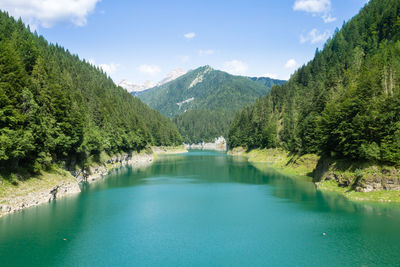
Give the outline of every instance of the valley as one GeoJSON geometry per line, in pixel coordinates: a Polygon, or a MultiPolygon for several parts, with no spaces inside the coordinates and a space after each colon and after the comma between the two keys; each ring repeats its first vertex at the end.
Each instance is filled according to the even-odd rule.
{"type": "Polygon", "coordinates": [[[206,0],[202,2],[156,1],[49,1],[0,1],[0,266],[368,266],[395,266],[399,264],[400,182],[400,0],[358,0],[350,1],[314,0],[219,2],[206,0]]]}

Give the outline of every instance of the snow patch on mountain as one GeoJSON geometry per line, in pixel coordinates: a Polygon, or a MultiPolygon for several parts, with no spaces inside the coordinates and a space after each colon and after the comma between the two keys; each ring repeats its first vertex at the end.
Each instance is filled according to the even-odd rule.
{"type": "Polygon", "coordinates": [[[159,82],[155,83],[151,81],[147,81],[142,84],[138,84],[131,82],[127,80],[123,80],[117,84],[120,86],[128,91],[128,92],[133,93],[139,93],[151,88],[158,86],[160,86],[174,80],[187,73],[186,71],[180,68],[177,68],[172,71],[166,75],[166,77],[159,82]]]}
{"type": "Polygon", "coordinates": [[[182,76],[187,73],[186,71],[180,68],[177,68],[175,69],[169,73],[168,73],[166,77],[157,84],[157,86],[160,86],[176,79],[182,76]]]}
{"type": "Polygon", "coordinates": [[[117,85],[127,90],[128,92],[133,93],[141,92],[153,87],[157,85],[156,84],[150,81],[147,81],[140,85],[138,84],[136,84],[127,80],[123,80],[117,85]]]}

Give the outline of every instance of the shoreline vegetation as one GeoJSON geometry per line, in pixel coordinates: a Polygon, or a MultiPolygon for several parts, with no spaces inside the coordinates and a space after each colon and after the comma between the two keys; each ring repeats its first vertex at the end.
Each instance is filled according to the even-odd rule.
{"type": "Polygon", "coordinates": [[[86,183],[93,183],[100,180],[112,170],[118,168],[126,166],[131,166],[135,168],[139,168],[149,166],[156,160],[158,155],[167,154],[178,154],[187,152],[183,145],[170,147],[165,146],[159,147],[152,147],[140,152],[125,153],[121,153],[113,155],[102,154],[98,162],[91,162],[87,168],[70,171],[55,165],[49,171],[43,171],[38,175],[30,177],[24,177],[19,174],[12,174],[16,179],[11,181],[0,176],[0,217],[31,207],[50,202],[63,197],[77,194],[81,192],[79,184],[86,183]]]}
{"type": "Polygon", "coordinates": [[[304,178],[315,184],[318,190],[338,193],[350,200],[355,201],[378,202],[393,202],[400,203],[400,177],[399,179],[400,170],[391,166],[380,166],[369,163],[357,163],[339,160],[331,160],[322,159],[318,156],[314,154],[309,154],[301,156],[293,155],[281,149],[256,149],[248,151],[244,147],[239,147],[228,151],[228,155],[245,158],[257,168],[261,170],[260,164],[265,166],[265,164],[283,174],[296,178],[304,178]]]}

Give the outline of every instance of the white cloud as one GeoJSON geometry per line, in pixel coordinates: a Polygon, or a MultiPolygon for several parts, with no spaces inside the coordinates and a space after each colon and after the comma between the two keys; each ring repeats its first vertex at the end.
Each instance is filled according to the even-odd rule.
{"type": "MultiPolygon", "coordinates": [[[[105,72],[109,75],[111,75],[115,73],[116,73],[117,69],[119,68],[120,64],[111,63],[109,64],[100,64],[99,67],[105,72]]],[[[94,61],[90,61],[89,59],[89,64],[90,62],[93,66],[94,65],[94,61]]]]}
{"type": "Polygon", "coordinates": [[[78,26],[84,26],[87,22],[87,16],[94,10],[96,5],[101,0],[0,0],[0,9],[10,12],[9,14],[17,18],[21,17],[24,22],[35,28],[38,24],[47,28],[51,27],[56,23],[62,21],[68,21],[73,23],[78,26]]]}
{"type": "Polygon", "coordinates": [[[310,13],[321,16],[325,23],[329,23],[334,21],[337,19],[331,15],[332,7],[331,0],[296,0],[293,7],[293,10],[298,11],[302,11],[310,13]]]}
{"type": "Polygon", "coordinates": [[[323,15],[322,18],[326,24],[327,23],[328,23],[336,21],[336,18],[331,16],[331,14],[325,14],[327,15],[323,15]]]}
{"type": "Polygon", "coordinates": [[[296,11],[303,11],[311,13],[325,13],[330,11],[331,9],[331,1],[329,0],[296,0],[295,5],[294,3],[293,9],[296,11]]]}
{"type": "Polygon", "coordinates": [[[214,50],[209,49],[207,50],[199,50],[199,55],[202,56],[206,56],[214,54],[214,50]]]}
{"type": "Polygon", "coordinates": [[[274,79],[278,79],[278,75],[273,73],[266,73],[261,76],[262,77],[266,77],[274,79]]]}
{"type": "Polygon", "coordinates": [[[312,29],[306,36],[302,35],[300,37],[300,42],[303,43],[309,42],[312,44],[321,43],[319,42],[324,42],[328,39],[330,35],[329,31],[324,31],[326,32],[321,33],[316,29],[312,29]]]}
{"type": "Polygon", "coordinates": [[[192,39],[197,35],[193,32],[188,33],[184,34],[184,37],[187,39],[192,39]]]}
{"type": "Polygon", "coordinates": [[[248,69],[248,65],[245,63],[241,61],[237,60],[231,60],[233,61],[228,61],[223,64],[223,68],[222,69],[227,72],[234,75],[246,75],[248,69]]]}
{"type": "Polygon", "coordinates": [[[290,61],[289,59],[285,65],[285,68],[292,69],[296,67],[297,66],[297,62],[293,59],[290,59],[290,61]]]}
{"type": "Polygon", "coordinates": [[[161,68],[159,66],[155,65],[151,65],[143,64],[138,67],[137,70],[143,74],[150,75],[155,75],[161,72],[161,68]]]}

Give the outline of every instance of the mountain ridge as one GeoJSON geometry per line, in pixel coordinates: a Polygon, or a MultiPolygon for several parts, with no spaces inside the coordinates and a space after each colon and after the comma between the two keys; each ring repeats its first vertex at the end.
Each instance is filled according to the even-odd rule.
{"type": "Polygon", "coordinates": [[[223,108],[227,109],[237,109],[246,104],[253,102],[259,97],[268,93],[270,88],[254,81],[247,77],[243,76],[237,76],[218,70],[213,69],[208,65],[197,68],[187,73],[170,82],[157,87],[152,88],[139,96],[145,103],[159,111],[167,117],[173,117],[191,109],[207,109],[211,110],[223,108]],[[236,99],[227,98],[228,103],[220,103],[221,98],[225,97],[227,93],[236,99]],[[246,99],[239,99],[236,94],[240,94],[246,99]]]}
{"type": "MultiPolygon", "coordinates": [[[[256,82],[245,76],[237,76],[218,70],[206,65],[191,71],[170,82],[158,87],[151,88],[138,96],[141,100],[153,108],[160,111],[164,115],[173,119],[177,126],[186,143],[213,142],[215,138],[222,136],[226,137],[230,125],[236,112],[245,106],[254,103],[257,98],[268,94],[271,89],[262,82],[256,82]]],[[[281,83],[281,80],[266,79],[271,83],[281,83]]]]}
{"type": "Polygon", "coordinates": [[[125,89],[129,92],[136,96],[142,93],[147,90],[157,86],[160,86],[164,84],[174,80],[187,73],[186,71],[180,68],[176,68],[166,75],[167,76],[157,83],[155,83],[149,80],[146,81],[142,84],[138,84],[128,81],[130,80],[125,79],[121,80],[118,84],[118,86],[120,86],[125,89]]]}

